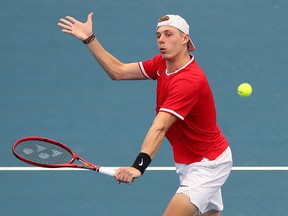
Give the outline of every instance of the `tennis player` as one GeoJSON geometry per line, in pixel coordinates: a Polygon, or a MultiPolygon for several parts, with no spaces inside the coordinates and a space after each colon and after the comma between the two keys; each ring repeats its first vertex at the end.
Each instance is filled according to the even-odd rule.
{"type": "Polygon", "coordinates": [[[106,51],[99,42],[93,33],[92,13],[90,13],[85,23],[80,22],[74,18],[69,16],[60,19],[59,25],[64,33],[70,34],[83,41],[87,46],[95,58],[112,80],[157,80],[157,89],[156,116],[143,142],[141,150],[132,166],[119,168],[115,174],[116,181],[131,184],[134,178],[138,178],[142,175],[157,152],[165,136],[172,145],[176,169],[180,179],[180,185],[164,212],[164,216],[189,216],[193,215],[220,216],[223,206],[221,188],[227,179],[232,167],[232,155],[226,139],[217,124],[214,100],[208,81],[204,73],[197,63],[194,56],[189,53],[196,49],[189,35],[189,26],[183,18],[177,15],[167,15],[160,18],[156,27],[156,35],[159,54],[148,60],[131,63],[123,63],[106,51]]]}

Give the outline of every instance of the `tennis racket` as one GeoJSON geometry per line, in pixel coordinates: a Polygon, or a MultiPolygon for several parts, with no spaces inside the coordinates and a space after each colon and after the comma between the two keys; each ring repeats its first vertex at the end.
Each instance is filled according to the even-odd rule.
{"type": "Polygon", "coordinates": [[[57,141],[51,139],[40,137],[34,136],[30,136],[19,139],[13,146],[12,150],[15,156],[19,159],[31,165],[49,168],[56,168],[67,167],[74,168],[87,169],[111,176],[115,174],[116,170],[109,168],[96,165],[89,162],[79,156],[73,152],[70,148],[63,144],[57,141]],[[78,161],[78,164],[73,162],[78,161]]]}

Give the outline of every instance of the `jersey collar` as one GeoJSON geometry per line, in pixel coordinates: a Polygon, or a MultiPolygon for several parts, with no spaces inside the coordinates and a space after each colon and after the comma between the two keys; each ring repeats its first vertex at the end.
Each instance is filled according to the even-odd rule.
{"type": "Polygon", "coordinates": [[[192,55],[191,54],[191,59],[182,67],[175,71],[168,73],[166,68],[166,75],[169,76],[178,72],[183,69],[188,65],[194,60],[194,56],[192,55]]]}

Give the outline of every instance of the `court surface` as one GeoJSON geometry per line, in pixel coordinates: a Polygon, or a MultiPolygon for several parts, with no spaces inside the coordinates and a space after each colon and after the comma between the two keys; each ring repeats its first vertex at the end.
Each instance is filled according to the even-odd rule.
{"type": "MultiPolygon", "coordinates": [[[[191,36],[197,48],[194,56],[207,75],[214,93],[217,109],[219,125],[229,141],[233,152],[235,167],[251,167],[260,166],[287,167],[288,137],[287,123],[288,117],[287,106],[288,78],[287,73],[288,39],[288,2],[284,0],[263,1],[257,0],[209,0],[117,1],[106,0],[90,1],[63,0],[61,1],[12,0],[0,2],[0,58],[0,167],[28,167],[13,157],[11,150],[12,144],[21,137],[31,135],[47,137],[58,140],[68,145],[87,160],[107,166],[130,166],[138,153],[143,140],[155,114],[155,81],[111,81],[94,60],[82,42],[68,35],[63,34],[57,24],[61,17],[70,15],[85,22],[88,13],[94,11],[94,32],[104,47],[110,52],[124,62],[140,61],[153,57],[157,52],[155,32],[156,22],[161,15],[173,13],[182,15],[189,23],[191,36]],[[236,92],[238,84],[248,81],[253,87],[253,95],[249,98],[240,98],[236,92]]],[[[101,216],[120,215],[161,215],[178,186],[178,178],[175,171],[148,171],[131,186],[117,183],[113,178],[88,171],[10,171],[0,170],[0,215],[8,216],[93,215],[101,216]]],[[[225,209],[222,216],[273,215],[286,215],[288,195],[288,171],[268,170],[233,170],[223,189],[225,209]]],[[[168,142],[164,141],[158,154],[152,162],[151,167],[173,167],[172,153],[168,142]]]]}

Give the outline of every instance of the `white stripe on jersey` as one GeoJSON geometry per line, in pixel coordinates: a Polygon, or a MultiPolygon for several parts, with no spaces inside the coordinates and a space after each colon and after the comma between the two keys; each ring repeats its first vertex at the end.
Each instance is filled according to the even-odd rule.
{"type": "Polygon", "coordinates": [[[149,77],[145,70],[143,66],[143,63],[141,62],[139,62],[140,69],[144,76],[148,79],[152,79],[153,78],[149,77]]]}
{"type": "Polygon", "coordinates": [[[184,120],[184,117],[179,114],[176,112],[172,110],[165,108],[160,108],[159,112],[160,111],[162,111],[170,113],[174,115],[182,120],[184,120]]]}

